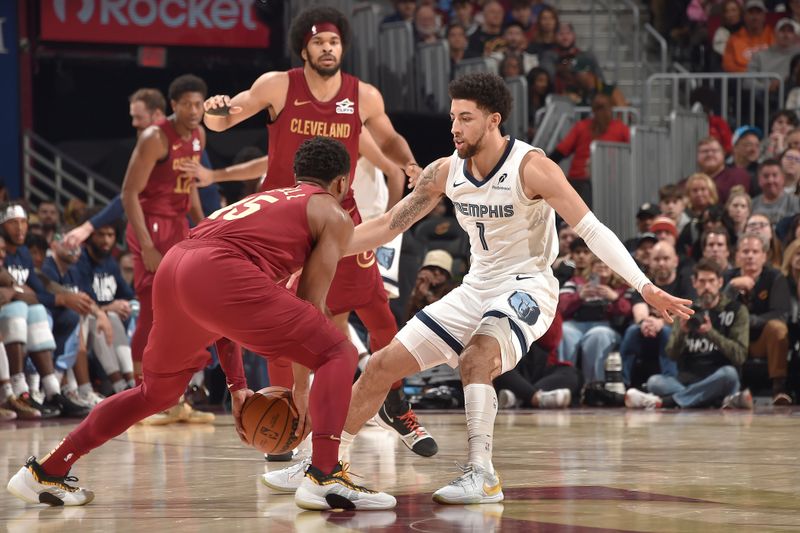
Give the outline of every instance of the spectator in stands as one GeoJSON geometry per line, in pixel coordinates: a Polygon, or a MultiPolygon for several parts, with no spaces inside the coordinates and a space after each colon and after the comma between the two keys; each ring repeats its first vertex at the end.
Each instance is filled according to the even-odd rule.
{"type": "Polygon", "coordinates": [[[650,228],[655,218],[661,214],[659,206],[646,202],[640,206],[636,214],[637,235],[625,241],[626,248],[630,251],[634,250],[643,234],[651,232],[650,228]]]}
{"type": "Polygon", "coordinates": [[[684,185],[684,189],[687,200],[687,212],[692,219],[698,219],[700,216],[709,206],[718,204],[718,194],[715,182],[706,173],[695,173],[688,177],[684,185]]]}
{"type": "Polygon", "coordinates": [[[527,43],[531,42],[535,39],[536,33],[536,18],[532,6],[532,0],[511,0],[510,7],[510,11],[506,18],[506,24],[513,22],[519,23],[524,33],[527,43]]]}
{"type": "Polygon", "coordinates": [[[783,107],[796,113],[800,110],[800,54],[797,55],[793,56],[790,62],[790,73],[786,81],[785,85],[786,101],[783,107]]]}
{"type": "Polygon", "coordinates": [[[515,368],[495,379],[494,384],[498,392],[498,408],[514,408],[518,406],[538,408],[561,408],[569,406],[573,398],[578,399],[581,386],[580,374],[573,366],[558,363],[557,350],[561,336],[561,316],[557,313],[547,332],[537,340],[515,368]]]}
{"type": "Polygon", "coordinates": [[[767,159],[759,165],[758,178],[762,193],[753,199],[752,208],[752,214],[764,214],[772,225],[777,224],[783,218],[800,212],[800,201],[796,195],[787,193],[784,188],[785,180],[780,162],[774,159],[767,159]]]}
{"type": "Polygon", "coordinates": [[[452,7],[454,16],[453,23],[459,23],[465,30],[465,34],[467,38],[471,37],[479,28],[479,25],[474,17],[474,6],[471,0],[452,0],[452,7]]]}
{"type": "Polygon", "coordinates": [[[87,207],[84,201],[72,197],[68,202],[64,212],[64,221],[67,226],[73,227],[79,224],[85,217],[87,207]]]}
{"type": "Polygon", "coordinates": [[[558,64],[567,58],[572,59],[582,54],[593,63],[595,72],[601,77],[600,73],[601,71],[596,59],[590,52],[583,51],[576,46],[576,35],[573,25],[568,22],[561,22],[556,33],[555,46],[547,50],[540,54],[539,59],[541,66],[547,70],[551,77],[556,76],[556,69],[558,64]]]}
{"type": "Polygon", "coordinates": [[[676,184],[663,185],[659,190],[659,207],[661,214],[672,219],[679,234],[692,219],[686,212],[686,204],[682,189],[676,184]]]}
{"type": "Polygon", "coordinates": [[[785,16],[795,21],[796,22],[800,23],[800,1],[796,0],[784,0],[775,2],[780,5],[776,6],[775,11],[780,11],[781,6],[785,12],[785,16]]]}
{"type": "MultiPolygon", "coordinates": [[[[638,293],[634,296],[632,309],[633,323],[626,330],[620,344],[620,352],[623,364],[623,381],[628,385],[638,385],[639,379],[646,379],[649,375],[635,377],[634,368],[637,360],[658,357],[660,369],[658,373],[673,376],[678,375],[675,363],[666,356],[665,348],[671,332],[671,327],[639,297],[638,293]],[[635,384],[632,379],[638,380],[635,384]]],[[[678,294],[683,298],[691,298],[693,291],[688,281],[678,274],[678,258],[673,246],[664,241],[660,241],[653,248],[651,254],[649,274],[652,281],[656,286],[674,295],[678,294]]]]}
{"type": "Polygon", "coordinates": [[[609,97],[612,107],[622,107],[628,105],[625,97],[621,91],[617,86],[610,84],[606,84],[598,74],[595,64],[593,64],[592,57],[586,54],[581,53],[575,59],[573,66],[573,70],[576,76],[577,82],[577,95],[573,98],[581,105],[590,105],[596,95],[604,95],[609,97]]]}
{"type": "Polygon", "coordinates": [[[735,33],[731,35],[727,43],[723,57],[723,69],[728,73],[746,72],[753,55],[772,46],[774,42],[774,34],[772,28],[766,25],[766,7],[763,0],[747,0],[745,4],[744,27],[735,33]]]}
{"type": "Polygon", "coordinates": [[[768,244],[768,260],[770,264],[776,268],[780,268],[782,263],[783,251],[783,247],[781,242],[775,233],[773,226],[766,215],[762,214],[753,214],[749,217],[745,227],[745,233],[758,233],[768,244]]]}
{"type": "Polygon", "coordinates": [[[666,349],[667,355],[678,364],[678,376],[652,375],[647,382],[648,394],[634,388],[627,390],[625,402],[628,408],[679,408],[705,407],[722,403],[723,407],[749,409],[753,407],[752,396],[748,390],[740,392],[738,369],[746,359],[749,340],[749,315],[746,307],[737,300],[722,294],[723,280],[722,271],[716,262],[703,260],[694,267],[692,283],[698,297],[696,304],[701,310],[688,320],[682,319],[673,327],[666,349]]]}
{"type": "Polygon", "coordinates": [[[734,167],[745,170],[751,175],[751,185],[748,191],[753,197],[759,193],[757,179],[758,162],[760,158],[760,143],[763,133],[759,128],[745,125],[736,129],[733,136],[733,155],[727,162],[728,166],[734,167]]]}
{"type": "Polygon", "coordinates": [[[575,265],[571,255],[571,245],[578,237],[574,229],[565,222],[561,221],[558,227],[559,247],[559,255],[552,265],[553,272],[558,281],[561,288],[573,275],[575,271],[575,265]]]}
{"type": "Polygon", "coordinates": [[[500,76],[506,79],[517,77],[523,75],[522,60],[519,55],[512,53],[503,53],[498,69],[500,76]]]}
{"type": "Polygon", "coordinates": [[[641,235],[638,241],[635,249],[633,253],[634,258],[640,268],[645,274],[649,274],[652,250],[655,244],[659,242],[659,240],[654,233],[649,232],[641,235]]]}
{"type": "Polygon", "coordinates": [[[723,58],[730,36],[743,29],[744,10],[741,3],[737,0],[726,0],[722,6],[722,23],[716,30],[712,38],[712,50],[710,66],[713,71],[721,70],[722,66],[723,58]]]}
{"type": "Polygon", "coordinates": [[[128,286],[133,287],[134,263],[132,254],[130,252],[126,251],[119,256],[118,262],[122,278],[128,286]]]}
{"type": "MultiPolygon", "coordinates": [[[[772,80],[768,82],[768,88],[770,95],[770,103],[781,107],[784,102],[778,102],[778,90],[781,84],[781,80],[787,79],[791,73],[790,66],[792,57],[800,52],[800,44],[798,44],[798,34],[800,34],[800,24],[789,18],[782,18],[775,24],[775,43],[767,49],[754,53],[747,67],[747,72],[758,73],[772,73],[780,75],[780,80],[772,80]]],[[[752,88],[762,88],[767,86],[767,82],[756,80],[747,80],[746,86],[752,88]]],[[[781,152],[771,152],[766,157],[773,157],[781,152]]],[[[795,116],[795,126],[797,121],[795,116]]]]}
{"type": "Polygon", "coordinates": [[[800,150],[792,149],[786,149],[780,157],[780,163],[784,174],[785,180],[784,190],[791,195],[797,195],[798,191],[798,183],[800,183],[800,150]]]}
{"type": "Polygon", "coordinates": [[[574,155],[568,174],[568,180],[588,205],[592,206],[592,192],[590,178],[590,143],[595,140],[626,143],[630,143],[630,132],[627,126],[621,121],[613,118],[611,98],[603,94],[598,94],[592,101],[592,116],[576,123],[550,156],[557,163],[570,155],[574,155]]]}
{"type": "Polygon", "coordinates": [[[509,22],[503,31],[503,39],[505,46],[492,54],[492,56],[502,60],[504,55],[514,55],[521,59],[522,76],[526,75],[531,69],[538,66],[539,60],[536,55],[527,52],[528,42],[523,31],[522,25],[518,21],[509,22]]]}
{"type": "Polygon", "coordinates": [[[502,25],[504,17],[504,9],[501,3],[496,0],[490,0],[484,4],[482,11],[483,21],[480,27],[469,38],[469,42],[466,54],[467,57],[479,57],[486,56],[492,53],[497,47],[502,45],[502,25]]]}
{"type": "Polygon", "coordinates": [[[740,297],[747,307],[750,315],[750,335],[749,356],[756,358],[767,358],[769,376],[772,381],[773,405],[786,405],[791,403],[791,399],[786,393],[786,384],[789,343],[787,321],[790,305],[790,298],[788,281],[779,270],[767,264],[768,241],[759,234],[747,233],[739,241],[737,251],[737,263],[740,267],[727,272],[725,278],[727,283],[726,290],[731,295],[740,297]]]}
{"type": "Polygon", "coordinates": [[[703,250],[701,239],[703,233],[713,230],[726,231],[730,237],[734,232],[734,224],[723,207],[718,205],[712,205],[707,209],[691,224],[682,233],[678,241],[678,252],[690,261],[680,264],[682,268],[686,267],[692,261],[696,261],[702,256],[703,250]]]}
{"type": "Polygon", "coordinates": [[[571,260],[574,267],[573,276],[578,276],[587,280],[591,272],[592,259],[594,256],[583,239],[579,238],[575,238],[569,245],[570,255],[571,260]]]}
{"type": "Polygon", "coordinates": [[[559,26],[559,19],[557,11],[552,7],[545,5],[538,14],[536,22],[536,36],[530,44],[529,51],[540,56],[544,52],[556,46],[556,32],[559,26]]]}
{"type": "Polygon", "coordinates": [[[797,114],[793,111],[785,110],[781,110],[774,114],[771,120],[770,132],[768,137],[764,143],[765,145],[762,150],[762,159],[779,159],[787,148],[786,141],[786,136],[800,124],[797,114]]]}
{"type": "Polygon", "coordinates": [[[446,36],[449,49],[451,69],[450,72],[451,80],[455,78],[456,67],[460,61],[464,59],[468,43],[464,26],[457,22],[449,25],[446,31],[446,36]]]}
{"type": "Polygon", "coordinates": [[[26,237],[25,244],[28,248],[35,268],[37,272],[40,272],[49,251],[49,245],[45,238],[40,234],[29,232],[26,237]]]}
{"type": "Polygon", "coordinates": [[[597,257],[593,257],[589,279],[576,275],[562,287],[559,294],[558,310],[564,320],[563,327],[563,337],[559,349],[561,361],[566,361],[575,365],[580,354],[580,365],[585,382],[605,381],[605,362],[609,353],[619,342],[620,336],[614,328],[623,326],[629,319],[631,311],[631,301],[624,297],[628,287],[612,273],[610,268],[597,257]]]}
{"type": "Polygon", "coordinates": [[[540,67],[535,67],[528,72],[527,79],[529,94],[528,111],[529,109],[529,121],[528,136],[531,141],[535,134],[536,121],[535,123],[536,112],[545,107],[547,98],[553,91],[553,84],[550,76],[546,70],[540,67]]]}
{"type": "Polygon", "coordinates": [[[790,297],[790,310],[788,324],[796,326],[800,321],[800,240],[795,239],[786,249],[784,256],[781,270],[788,282],[790,297]]]}
{"type": "Polygon", "coordinates": [[[37,216],[42,227],[43,235],[48,243],[52,242],[57,233],[61,232],[60,215],[57,205],[54,201],[43,201],[39,203],[37,210],[37,216]]]}
{"type": "Polygon", "coordinates": [[[393,14],[389,15],[382,20],[381,24],[397,22],[413,22],[415,10],[416,10],[416,0],[394,0],[395,11],[393,14]]]}
{"type": "Polygon", "coordinates": [[[712,179],[716,187],[719,203],[725,203],[732,188],[738,185],[749,191],[751,183],[751,177],[748,172],[740,168],[726,166],[723,148],[719,140],[713,137],[706,137],[698,142],[697,151],[697,160],[698,170],[712,179]]]}
{"type": "Polygon", "coordinates": [[[743,187],[737,186],[732,188],[725,206],[727,212],[733,222],[735,231],[735,236],[737,237],[744,233],[747,221],[751,214],[752,200],[743,187]]]}
{"type": "Polygon", "coordinates": [[[705,231],[701,237],[702,259],[706,259],[714,262],[719,265],[723,272],[733,267],[731,260],[731,235],[724,229],[717,228],[705,231]]]}
{"type": "Polygon", "coordinates": [[[659,242],[664,241],[668,242],[671,246],[676,247],[678,242],[678,235],[677,228],[674,222],[670,217],[664,216],[657,216],[650,225],[650,232],[655,235],[659,242]]]}
{"type": "Polygon", "coordinates": [[[434,8],[426,5],[420,5],[416,10],[414,16],[414,31],[417,43],[424,44],[432,44],[438,42],[440,38],[440,24],[438,16],[434,8]]]}
{"type": "Polygon", "coordinates": [[[709,123],[709,136],[718,140],[722,147],[725,154],[729,154],[732,149],[732,133],[728,122],[723,118],[715,113],[714,106],[719,100],[719,96],[718,92],[707,86],[703,85],[693,90],[690,96],[693,111],[698,111],[702,110],[707,116],[709,123]]]}
{"type": "Polygon", "coordinates": [[[425,256],[418,272],[414,288],[409,298],[409,310],[407,315],[409,319],[426,306],[441,299],[446,294],[456,287],[452,280],[453,257],[445,250],[436,249],[428,252],[425,256]]]}

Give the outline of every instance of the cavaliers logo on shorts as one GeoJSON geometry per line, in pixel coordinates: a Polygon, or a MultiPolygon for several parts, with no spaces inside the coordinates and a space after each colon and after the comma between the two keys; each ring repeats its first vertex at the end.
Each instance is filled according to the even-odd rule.
{"type": "Polygon", "coordinates": [[[356,256],[356,260],[359,267],[366,269],[371,267],[375,262],[375,255],[373,251],[368,251],[360,253],[356,256]]]}
{"type": "Polygon", "coordinates": [[[540,315],[540,309],[536,301],[527,293],[519,291],[515,291],[508,299],[508,303],[522,321],[531,326],[535,324],[540,315]]]}

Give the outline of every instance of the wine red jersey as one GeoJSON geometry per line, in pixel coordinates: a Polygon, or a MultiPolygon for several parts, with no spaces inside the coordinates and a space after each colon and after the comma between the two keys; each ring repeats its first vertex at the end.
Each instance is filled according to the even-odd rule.
{"type": "MultiPolygon", "coordinates": [[[[343,73],[341,87],[336,96],[327,102],[320,102],[312,95],[305,78],[302,68],[288,70],[289,83],[285,106],[276,119],[268,126],[269,140],[269,164],[266,178],[261,189],[265,190],[294,186],[295,182],[293,167],[294,156],[301,143],[307,139],[317,136],[331,137],[343,143],[349,153],[351,162],[350,181],[352,181],[359,152],[359,138],[362,126],[359,111],[358,93],[359,81],[356,77],[343,73]]],[[[348,197],[353,196],[351,190],[348,197]]]]}
{"type": "Polygon", "coordinates": [[[139,195],[139,201],[145,215],[156,215],[168,217],[185,217],[190,210],[190,192],[194,177],[181,172],[178,168],[181,163],[187,160],[200,161],[202,150],[199,128],[192,131],[189,139],[182,139],[176,131],[173,123],[169,118],[156,125],[164,132],[168,142],[168,156],[156,164],[151,173],[145,188],[139,195]]]}
{"type": "Polygon", "coordinates": [[[189,239],[213,240],[238,252],[254,263],[276,282],[284,280],[303,266],[313,244],[308,222],[307,203],[314,194],[329,194],[317,185],[302,183],[295,187],[279,189],[256,193],[213,213],[190,232],[189,239]]]}

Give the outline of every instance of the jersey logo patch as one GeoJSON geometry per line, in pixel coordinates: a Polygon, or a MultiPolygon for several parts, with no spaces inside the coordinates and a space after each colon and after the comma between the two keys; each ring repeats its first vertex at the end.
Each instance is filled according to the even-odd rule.
{"type": "Polygon", "coordinates": [[[346,98],[336,103],[336,114],[354,114],[355,111],[354,106],[354,102],[349,100],[350,99],[346,98]]]}
{"type": "Polygon", "coordinates": [[[534,325],[537,321],[540,315],[540,309],[536,301],[527,293],[519,291],[515,291],[508,299],[508,303],[522,321],[529,325],[534,325]]]}
{"type": "Polygon", "coordinates": [[[499,183],[503,183],[504,181],[507,177],[507,173],[503,173],[498,180],[499,183]]]}
{"type": "Polygon", "coordinates": [[[361,253],[356,256],[356,260],[359,267],[366,269],[371,267],[376,261],[375,254],[371,251],[361,253]]]}
{"type": "Polygon", "coordinates": [[[376,257],[379,265],[385,269],[389,269],[394,260],[396,250],[392,248],[381,246],[376,251],[376,257]]]}
{"type": "Polygon", "coordinates": [[[201,151],[201,145],[199,139],[194,138],[192,144],[192,150],[197,152],[201,151]]]}

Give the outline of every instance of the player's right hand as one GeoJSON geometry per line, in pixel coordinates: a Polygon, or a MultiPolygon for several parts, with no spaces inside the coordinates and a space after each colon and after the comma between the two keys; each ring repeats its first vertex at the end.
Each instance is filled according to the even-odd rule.
{"type": "Polygon", "coordinates": [[[242,112],[242,106],[231,106],[231,98],[227,95],[215,95],[205,100],[204,107],[205,112],[211,112],[210,115],[216,115],[215,111],[228,108],[227,114],[236,114],[242,112]]]}
{"type": "Polygon", "coordinates": [[[244,443],[249,445],[241,420],[242,409],[245,402],[248,398],[254,395],[254,391],[248,388],[244,388],[239,390],[231,392],[232,402],[232,414],[234,417],[235,427],[240,439],[244,443]]]}
{"type": "Polygon", "coordinates": [[[163,256],[154,246],[147,247],[142,246],[142,257],[146,270],[150,272],[155,272],[163,257],[163,256]]]}
{"type": "Polygon", "coordinates": [[[76,293],[69,292],[64,294],[64,306],[78,313],[83,315],[87,314],[91,311],[92,305],[94,302],[88,294],[82,292],[76,293]]]}
{"type": "Polygon", "coordinates": [[[195,184],[199,187],[206,187],[214,182],[213,171],[205,167],[198,161],[189,160],[181,162],[178,166],[179,170],[184,173],[187,174],[195,179],[195,184]]]}
{"type": "Polygon", "coordinates": [[[63,240],[63,243],[66,248],[78,248],[91,234],[93,230],[92,224],[88,221],[69,231],[65,236],[63,240]]]}
{"type": "Polygon", "coordinates": [[[294,404],[297,410],[299,422],[295,433],[298,437],[302,437],[305,433],[306,416],[308,411],[309,391],[309,387],[298,391],[297,387],[293,387],[292,398],[294,404]]]}

